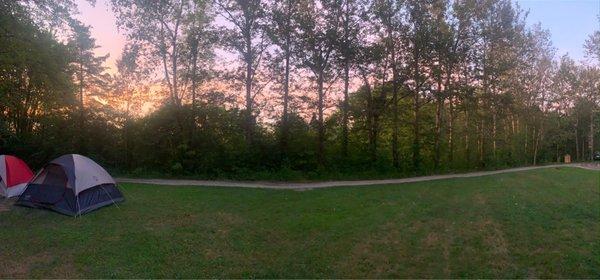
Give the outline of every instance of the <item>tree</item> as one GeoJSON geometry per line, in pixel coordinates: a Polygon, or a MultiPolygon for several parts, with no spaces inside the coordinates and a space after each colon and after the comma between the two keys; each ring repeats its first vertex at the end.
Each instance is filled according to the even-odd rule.
{"type": "Polygon", "coordinates": [[[359,91],[365,93],[366,105],[364,109],[366,116],[366,129],[368,132],[368,149],[371,162],[375,163],[377,160],[378,140],[381,128],[381,117],[383,116],[388,105],[389,77],[389,57],[385,54],[386,46],[382,41],[378,40],[370,44],[363,43],[357,51],[355,64],[359,74],[363,82],[363,86],[359,91]]]}
{"type": "Polygon", "coordinates": [[[514,8],[510,1],[501,0],[487,2],[479,8],[481,12],[477,14],[476,27],[480,37],[476,45],[476,56],[477,74],[481,83],[481,89],[478,93],[479,101],[479,112],[481,116],[477,124],[478,136],[478,163],[483,166],[490,160],[497,160],[498,150],[498,139],[502,109],[501,102],[511,95],[511,87],[515,86],[513,76],[524,46],[523,39],[525,24],[520,10],[514,8]],[[490,149],[492,158],[488,158],[490,149]],[[487,145],[491,141],[491,149],[487,145]]]}
{"type": "Polygon", "coordinates": [[[532,128],[532,164],[537,165],[539,154],[541,144],[548,126],[547,121],[550,108],[550,98],[552,90],[552,80],[555,75],[556,68],[551,58],[555,55],[551,44],[549,32],[542,29],[540,25],[535,25],[530,31],[525,34],[524,42],[527,47],[520,57],[518,65],[515,74],[524,78],[516,80],[518,83],[510,83],[509,86],[517,99],[519,103],[512,105],[522,112],[523,117],[532,128]]]}
{"type": "Polygon", "coordinates": [[[429,90],[425,89],[430,80],[429,73],[424,69],[431,64],[430,59],[431,49],[430,40],[431,42],[432,29],[431,22],[433,22],[433,1],[407,1],[407,19],[410,23],[407,33],[407,41],[409,55],[407,63],[410,65],[409,73],[411,79],[408,85],[412,91],[413,103],[413,136],[412,153],[413,167],[415,171],[421,172],[421,115],[422,99],[429,90]]]}
{"type": "MultiPolygon", "coordinates": [[[[595,120],[594,116],[598,113],[600,105],[600,84],[598,84],[598,79],[587,80],[593,84],[588,86],[589,94],[590,101],[593,106],[590,115],[590,153],[593,161],[593,155],[595,147],[594,137],[595,135],[595,120]]],[[[595,31],[586,41],[584,46],[586,50],[588,56],[595,59],[596,65],[593,69],[589,69],[589,73],[597,73],[598,71],[597,67],[600,66],[600,31],[595,31]]]]}
{"type": "Polygon", "coordinates": [[[111,0],[112,7],[117,19],[117,26],[126,32],[128,43],[139,45],[140,53],[139,58],[146,58],[146,67],[153,68],[158,65],[162,66],[163,80],[168,88],[169,96],[169,102],[177,106],[181,106],[184,93],[180,88],[180,82],[184,78],[180,70],[184,67],[181,60],[182,55],[185,44],[184,25],[196,22],[187,20],[195,17],[202,18],[203,9],[193,8],[200,6],[191,0],[163,0],[159,1],[143,0],[111,0]]]}
{"type": "Polygon", "coordinates": [[[63,116],[65,107],[74,103],[69,65],[71,58],[68,48],[56,40],[50,32],[40,29],[28,12],[27,8],[18,2],[2,1],[0,5],[0,101],[0,116],[14,136],[22,141],[32,136],[35,127],[43,117],[54,113],[63,116]]]}
{"type": "MultiPolygon", "coordinates": [[[[586,67],[582,67],[580,74],[580,102],[586,104],[589,111],[588,119],[589,123],[588,139],[589,159],[593,161],[593,155],[595,151],[595,117],[598,113],[598,104],[600,97],[600,70],[594,66],[588,66],[586,67]]],[[[582,160],[586,158],[585,154],[582,156],[582,160]]],[[[583,119],[585,115],[582,114],[583,119]]]]}
{"type": "Polygon", "coordinates": [[[290,76],[292,64],[292,56],[295,48],[296,32],[297,26],[294,20],[297,16],[298,10],[297,0],[286,0],[284,1],[275,1],[270,5],[269,20],[270,24],[266,27],[271,41],[278,49],[275,54],[273,60],[275,72],[279,72],[281,70],[279,66],[283,63],[283,79],[280,83],[283,85],[281,126],[280,144],[280,148],[285,156],[287,153],[289,136],[289,116],[290,94],[290,76]]]}
{"type": "MultiPolygon", "coordinates": [[[[102,56],[96,56],[95,51],[99,46],[96,45],[95,40],[91,36],[89,27],[77,21],[73,21],[72,25],[73,31],[73,36],[69,39],[68,46],[72,53],[72,60],[71,65],[74,76],[75,85],[77,89],[79,97],[79,123],[81,128],[85,127],[85,107],[86,97],[99,98],[108,90],[108,86],[110,82],[110,75],[105,73],[106,67],[103,67],[109,54],[102,56]]],[[[79,134],[79,149],[85,151],[85,135],[79,134]]]]}
{"type": "Polygon", "coordinates": [[[455,42],[454,34],[446,15],[447,9],[445,1],[439,1],[434,3],[432,10],[432,25],[433,41],[431,66],[432,78],[434,79],[435,89],[434,97],[436,106],[435,120],[434,151],[434,169],[439,170],[440,166],[444,128],[444,108],[446,99],[448,95],[448,88],[450,85],[451,68],[455,58],[456,49],[455,45],[459,42],[455,42]]]}
{"type": "Polygon", "coordinates": [[[363,12],[359,2],[356,0],[341,0],[340,2],[334,1],[332,5],[339,17],[338,21],[340,25],[337,32],[336,36],[338,40],[337,45],[337,51],[339,58],[339,63],[343,72],[343,81],[344,85],[342,105],[342,146],[341,153],[345,159],[348,155],[348,126],[349,104],[349,86],[351,77],[350,72],[353,63],[355,63],[358,43],[358,36],[361,28],[360,23],[363,12]]]}
{"type": "Polygon", "coordinates": [[[217,42],[215,31],[211,25],[213,18],[209,13],[209,3],[206,1],[193,1],[190,5],[190,13],[188,13],[184,23],[184,31],[185,40],[183,60],[186,65],[184,76],[184,82],[189,83],[191,94],[191,101],[193,110],[197,109],[198,97],[198,89],[200,85],[210,79],[214,55],[214,47],[217,42]]]}
{"type": "Polygon", "coordinates": [[[434,46],[435,61],[438,61],[437,93],[436,125],[435,155],[434,164],[439,167],[442,159],[441,155],[442,127],[446,121],[447,131],[447,162],[451,167],[454,162],[454,154],[456,138],[455,133],[456,107],[462,92],[466,92],[470,85],[466,78],[470,75],[468,66],[471,62],[469,54],[472,50],[471,46],[476,40],[472,18],[477,11],[472,2],[466,1],[464,2],[454,2],[450,11],[445,10],[449,8],[444,5],[439,7],[436,14],[436,22],[434,46]],[[447,98],[448,102],[448,115],[445,121],[443,115],[444,111],[443,106],[447,98]],[[449,14],[445,20],[443,14],[449,14]]]}
{"type": "Polygon", "coordinates": [[[73,23],[73,35],[69,40],[68,45],[72,52],[73,63],[71,63],[73,70],[75,83],[79,96],[79,108],[82,113],[85,106],[85,100],[86,96],[99,96],[102,92],[106,91],[109,82],[110,76],[105,72],[106,68],[104,65],[109,55],[99,56],[95,56],[95,50],[100,47],[96,44],[90,33],[89,27],[77,22],[73,23]]]}
{"type": "Polygon", "coordinates": [[[130,171],[134,163],[133,150],[133,144],[135,140],[133,134],[134,119],[141,117],[144,106],[149,99],[149,86],[144,81],[149,71],[138,65],[138,53],[139,49],[137,45],[130,45],[125,47],[120,58],[117,62],[117,69],[118,71],[113,80],[110,100],[114,111],[119,111],[123,112],[123,119],[122,123],[123,131],[123,150],[124,166],[130,171]]]}
{"type": "Polygon", "coordinates": [[[334,3],[331,1],[319,1],[303,0],[300,5],[302,8],[298,14],[298,47],[296,55],[300,63],[300,67],[307,69],[311,72],[316,83],[317,91],[317,103],[316,101],[317,113],[316,117],[318,135],[317,146],[317,160],[321,166],[325,163],[324,153],[325,132],[324,121],[324,114],[326,94],[327,90],[323,87],[332,81],[333,75],[332,62],[336,47],[336,35],[339,24],[338,20],[339,18],[332,6],[334,3]]]}
{"type": "Polygon", "coordinates": [[[117,63],[118,72],[113,76],[104,75],[104,56],[95,56],[96,44],[89,28],[71,17],[77,5],[71,0],[0,0],[0,150],[18,153],[37,166],[55,155],[81,150],[112,168],[179,175],[249,179],[275,174],[300,179],[310,176],[326,176],[330,170],[347,175],[365,170],[379,172],[379,176],[394,176],[407,171],[418,173],[537,164],[559,160],[565,153],[584,161],[598,148],[600,32],[592,34],[585,45],[590,61],[577,63],[567,56],[555,60],[548,33],[539,25],[526,25],[523,12],[514,1],[382,0],[111,0],[120,27],[127,37],[126,47],[117,63]],[[228,62],[231,57],[237,60],[220,70],[218,62],[228,62]],[[231,86],[241,89],[237,93],[224,90],[231,86]]]}
{"type": "Polygon", "coordinates": [[[600,31],[595,31],[594,33],[589,36],[584,45],[585,51],[586,49],[586,54],[591,58],[595,59],[596,63],[600,63],[600,31]]]}
{"type": "Polygon", "coordinates": [[[575,158],[578,159],[580,154],[579,129],[579,121],[578,112],[572,108],[577,98],[579,88],[578,69],[574,61],[566,55],[561,57],[559,67],[554,78],[553,88],[555,93],[552,100],[557,104],[556,112],[564,117],[573,117],[575,118],[570,120],[573,121],[573,127],[569,128],[573,133],[575,146],[575,158]]]}
{"type": "Polygon", "coordinates": [[[392,164],[397,170],[400,164],[399,151],[399,142],[398,138],[399,134],[399,94],[400,86],[404,83],[404,79],[400,74],[402,62],[399,56],[403,51],[401,41],[401,37],[407,28],[403,19],[404,1],[392,0],[374,0],[370,7],[371,23],[377,29],[383,30],[382,39],[386,48],[385,52],[390,62],[388,67],[392,70],[392,99],[391,103],[392,109],[392,164]]]}
{"type": "Polygon", "coordinates": [[[267,37],[263,26],[265,18],[264,1],[258,0],[217,0],[216,2],[220,9],[222,16],[234,26],[228,29],[224,40],[226,46],[234,50],[240,55],[240,59],[244,65],[245,71],[244,75],[245,97],[245,130],[246,140],[250,147],[253,140],[254,128],[255,124],[254,109],[254,97],[258,92],[254,89],[255,81],[255,75],[261,62],[262,56],[267,46],[267,37]]]}

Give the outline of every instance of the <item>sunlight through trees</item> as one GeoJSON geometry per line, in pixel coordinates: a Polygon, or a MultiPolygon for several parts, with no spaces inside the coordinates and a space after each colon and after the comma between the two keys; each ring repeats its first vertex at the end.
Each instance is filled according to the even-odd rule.
{"type": "Polygon", "coordinates": [[[396,176],[560,162],[567,153],[576,161],[590,160],[594,152],[600,150],[600,30],[590,35],[584,46],[589,60],[579,63],[567,56],[558,57],[543,25],[526,26],[526,13],[509,0],[480,1],[418,0],[245,0],[110,0],[119,28],[127,40],[113,76],[106,72],[106,57],[94,53],[97,46],[89,27],[74,18],[76,4],[70,0],[52,1],[0,0],[0,149],[39,164],[62,153],[83,153],[122,173],[182,175],[254,179],[286,179],[396,176]]]}

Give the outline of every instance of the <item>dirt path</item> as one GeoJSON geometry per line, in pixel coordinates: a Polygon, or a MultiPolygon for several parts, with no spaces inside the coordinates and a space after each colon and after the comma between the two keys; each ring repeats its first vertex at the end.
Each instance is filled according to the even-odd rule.
{"type": "Polygon", "coordinates": [[[515,168],[492,171],[484,171],[459,174],[436,175],[395,179],[373,180],[339,181],[333,181],[302,183],[271,182],[257,181],[253,182],[231,181],[190,180],[166,179],[145,179],[123,178],[115,178],[118,183],[132,183],[161,185],[184,186],[199,186],[222,187],[258,188],[275,189],[287,189],[302,190],[320,188],[347,186],[369,186],[374,185],[397,184],[445,179],[456,178],[464,178],[475,177],[506,173],[523,171],[546,168],[563,167],[575,167],[593,170],[600,170],[600,164],[572,164],[568,165],[563,164],[551,165],[515,168]]]}

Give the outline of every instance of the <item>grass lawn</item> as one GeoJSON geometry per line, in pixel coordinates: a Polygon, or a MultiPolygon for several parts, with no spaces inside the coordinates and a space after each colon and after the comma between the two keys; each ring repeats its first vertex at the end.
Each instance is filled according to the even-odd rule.
{"type": "Polygon", "coordinates": [[[292,278],[297,277],[321,278],[474,277],[493,277],[510,278],[531,277],[600,278],[600,172],[568,168],[552,168],[476,178],[456,179],[390,186],[333,188],[307,191],[151,186],[127,184],[120,186],[128,200],[118,207],[107,207],[79,218],[72,218],[52,212],[18,207],[0,210],[0,278],[25,277],[147,278],[162,277],[292,278]]]}

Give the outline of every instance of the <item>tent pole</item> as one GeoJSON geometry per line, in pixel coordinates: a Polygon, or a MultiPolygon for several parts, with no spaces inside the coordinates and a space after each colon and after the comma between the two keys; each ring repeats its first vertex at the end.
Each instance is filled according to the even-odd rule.
{"type": "Polygon", "coordinates": [[[109,197],[115,206],[119,209],[120,209],[120,208],[116,202],[114,200],[110,194],[106,190],[103,186],[100,186],[105,192],[109,197]]]}

